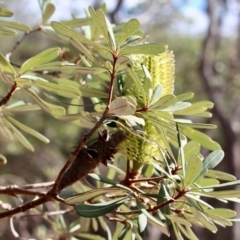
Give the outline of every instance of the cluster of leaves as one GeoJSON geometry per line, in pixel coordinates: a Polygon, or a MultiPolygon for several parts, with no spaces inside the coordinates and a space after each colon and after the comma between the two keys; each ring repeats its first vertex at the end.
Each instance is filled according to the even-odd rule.
{"type": "MultiPolygon", "coordinates": [[[[185,101],[193,98],[193,93],[174,94],[174,57],[167,47],[157,43],[147,43],[141,30],[138,20],[134,19],[113,27],[104,15],[105,7],[96,11],[89,6],[89,17],[62,22],[52,22],[49,27],[46,23],[56,9],[52,3],[46,3],[42,6],[43,16],[41,30],[50,35],[63,44],[64,48],[54,47],[46,50],[27,60],[18,67],[14,67],[6,56],[0,53],[0,77],[3,82],[11,86],[11,91],[0,101],[0,135],[11,140],[15,138],[31,151],[33,147],[20,131],[28,133],[47,143],[49,139],[13,118],[16,111],[32,111],[42,109],[57,119],[75,123],[82,127],[92,128],[107,113],[100,127],[115,131],[120,129],[126,132],[127,138],[120,146],[114,164],[109,164],[109,170],[106,177],[92,172],[88,177],[95,180],[97,188],[86,184],[81,185],[81,193],[65,198],[66,203],[74,206],[75,211],[82,217],[91,218],[94,229],[98,229],[96,218],[108,234],[108,239],[141,239],[147,235],[148,223],[155,225],[161,232],[169,236],[168,226],[172,225],[178,239],[197,239],[191,228],[194,225],[206,228],[213,232],[217,232],[217,226],[231,226],[236,213],[229,209],[216,209],[201,198],[215,198],[223,202],[240,202],[240,192],[236,190],[215,190],[240,184],[234,176],[213,169],[223,159],[224,154],[218,143],[197,129],[214,129],[214,125],[198,123],[179,117],[189,115],[196,117],[212,117],[206,110],[214,107],[210,101],[192,102],[185,101]],[[20,101],[8,105],[8,101],[16,90],[26,92],[37,104],[33,104],[20,101]],[[78,105],[84,97],[93,102],[94,111],[90,112],[78,105]],[[59,104],[51,104],[48,100],[61,102],[57,96],[71,99],[67,110],[59,104]],[[113,237],[104,217],[110,221],[118,222],[113,237]],[[201,153],[201,146],[213,151],[205,157],[201,153]],[[127,164],[126,174],[121,168],[127,164]],[[81,28],[81,33],[73,28],[81,28]],[[125,178],[120,182],[116,179],[125,178]]],[[[13,22],[0,21],[0,34],[13,32],[10,28],[29,32],[31,27],[17,28],[18,24],[13,22]]],[[[92,238],[75,223],[68,231],[71,236],[92,238]]],[[[0,8],[0,16],[11,16],[11,12],[0,8]]],[[[6,162],[4,156],[0,156],[6,162]]]]}

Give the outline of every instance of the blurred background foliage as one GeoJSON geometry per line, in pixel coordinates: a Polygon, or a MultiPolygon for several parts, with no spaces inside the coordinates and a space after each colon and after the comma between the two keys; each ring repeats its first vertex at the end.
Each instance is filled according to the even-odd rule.
{"type": "MultiPolygon", "coordinates": [[[[225,153],[225,160],[220,163],[219,168],[240,178],[240,165],[239,161],[240,151],[239,142],[240,124],[239,120],[240,112],[240,73],[239,69],[240,63],[240,0],[136,0],[132,1],[122,0],[110,0],[106,2],[108,9],[108,16],[112,22],[118,23],[137,17],[142,24],[144,30],[149,37],[149,41],[161,43],[168,45],[175,55],[176,65],[176,71],[175,88],[176,94],[188,91],[195,93],[195,100],[209,99],[215,103],[213,111],[213,118],[207,119],[207,123],[212,123],[218,125],[218,129],[207,133],[221,144],[225,153]]],[[[29,137],[35,148],[35,153],[29,152],[16,142],[4,142],[4,139],[0,139],[0,152],[7,157],[8,163],[4,169],[5,173],[12,172],[4,179],[0,179],[0,185],[9,185],[17,182],[21,184],[50,181],[56,178],[58,171],[62,167],[73,147],[81,137],[82,129],[75,125],[59,121],[42,111],[36,111],[26,115],[18,113],[18,119],[22,122],[40,132],[52,141],[47,145],[30,136],[29,137]]],[[[15,14],[11,19],[27,24],[34,28],[38,26],[41,18],[41,14],[37,0],[32,1],[26,0],[9,0],[0,5],[9,9],[15,14]]],[[[51,46],[60,45],[42,32],[36,32],[26,38],[12,56],[12,62],[19,64],[39,52],[51,46]]],[[[84,8],[91,4],[97,9],[105,1],[97,0],[87,1],[81,0],[51,1],[56,7],[56,11],[50,20],[60,21],[71,18],[71,13],[79,17],[84,16],[84,8]]],[[[233,228],[220,228],[216,235],[206,230],[196,229],[199,239],[240,239],[239,223],[235,223],[233,228]]],[[[20,38],[21,32],[17,36],[0,36],[0,51],[4,54],[8,53],[20,38]]],[[[0,224],[1,239],[11,239],[7,227],[7,221],[0,224]]],[[[148,239],[164,239],[156,229],[152,228],[148,239]]],[[[226,207],[237,209],[239,216],[240,210],[233,203],[226,207]]],[[[4,96],[6,91],[1,84],[0,96],[4,96]]],[[[221,203],[217,202],[213,205],[221,208],[221,203]]],[[[25,95],[20,97],[25,99],[25,95]]]]}

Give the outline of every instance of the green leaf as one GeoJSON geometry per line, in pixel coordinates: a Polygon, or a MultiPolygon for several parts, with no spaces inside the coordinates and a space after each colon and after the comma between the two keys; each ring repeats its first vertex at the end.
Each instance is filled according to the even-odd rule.
{"type": "Polygon", "coordinates": [[[42,64],[38,66],[33,67],[31,70],[34,71],[59,71],[60,67],[63,66],[64,63],[60,61],[54,61],[56,62],[51,62],[44,64],[42,64]]]}
{"type": "Polygon", "coordinates": [[[48,3],[43,14],[42,24],[44,25],[53,14],[55,11],[55,7],[52,3],[48,3]]]}
{"type": "Polygon", "coordinates": [[[98,65],[102,66],[102,65],[95,57],[94,59],[93,53],[88,50],[81,42],[75,39],[71,38],[70,38],[69,42],[75,47],[82,53],[87,56],[90,60],[98,65]]]}
{"type": "Polygon", "coordinates": [[[9,17],[13,16],[13,12],[10,11],[10,10],[3,8],[0,7],[0,16],[3,17],[9,17]]]}
{"type": "Polygon", "coordinates": [[[3,35],[11,36],[16,34],[16,31],[12,30],[8,28],[2,27],[0,25],[0,34],[3,35]]]}
{"type": "Polygon", "coordinates": [[[4,165],[8,162],[7,161],[6,157],[1,154],[0,155],[0,166],[4,165]]]}
{"type": "Polygon", "coordinates": [[[186,173],[184,181],[184,186],[187,187],[191,185],[199,176],[202,171],[203,165],[200,159],[199,159],[198,155],[192,155],[190,159],[187,164],[186,169],[186,173]]]}
{"type": "Polygon", "coordinates": [[[22,74],[28,71],[32,70],[32,68],[33,68],[40,65],[51,61],[57,57],[58,57],[61,50],[59,47],[54,47],[56,48],[50,48],[44,51],[29,59],[23,64],[19,72],[19,74],[22,74]]]}
{"type": "Polygon", "coordinates": [[[123,43],[137,31],[139,30],[140,26],[140,24],[138,20],[136,19],[131,19],[131,20],[127,22],[124,26],[123,30],[122,31],[118,37],[118,41],[117,42],[118,46],[121,46],[122,44],[123,43]]]}
{"type": "Polygon", "coordinates": [[[32,86],[32,81],[30,79],[20,78],[16,78],[14,79],[16,82],[18,87],[23,88],[28,88],[32,86]]]}
{"type": "Polygon", "coordinates": [[[184,109],[179,111],[175,111],[174,114],[177,115],[192,115],[204,112],[205,111],[208,109],[209,109],[213,108],[214,104],[212,102],[208,101],[198,101],[200,102],[192,103],[192,105],[187,108],[184,109]]]}
{"type": "Polygon", "coordinates": [[[85,37],[76,31],[60,23],[52,21],[51,24],[52,28],[58,33],[69,38],[71,38],[76,40],[84,44],[86,44],[94,47],[98,49],[104,48],[105,47],[85,37]]]}
{"type": "Polygon", "coordinates": [[[235,181],[236,179],[236,177],[230,174],[216,170],[213,170],[209,169],[205,175],[207,177],[215,178],[220,180],[227,181],[235,181]]]}
{"type": "Polygon", "coordinates": [[[123,190],[122,189],[109,187],[110,188],[101,188],[93,190],[88,191],[83,193],[72,196],[66,199],[65,200],[66,203],[72,205],[78,204],[84,202],[88,200],[108,193],[112,194],[114,193],[118,193],[123,194],[123,190]]]}
{"type": "Polygon", "coordinates": [[[30,89],[26,89],[27,92],[31,95],[41,108],[45,110],[47,112],[48,112],[55,117],[59,117],[64,115],[66,114],[66,110],[63,107],[48,103],[40,98],[38,95],[36,95],[34,91],[30,89]]]}
{"type": "Polygon", "coordinates": [[[34,80],[34,84],[46,90],[57,94],[64,97],[69,98],[79,98],[81,94],[80,91],[75,88],[64,86],[57,84],[48,82],[44,82],[40,80],[34,80]]]}
{"type": "MultiPolygon", "coordinates": [[[[128,239],[130,238],[126,235],[131,231],[131,227],[130,224],[125,224],[123,228],[118,237],[118,240],[123,240],[128,239]]],[[[114,237],[113,239],[115,239],[114,237]]]]}
{"type": "Polygon", "coordinates": [[[166,217],[173,222],[178,223],[176,224],[181,224],[186,226],[191,227],[192,225],[189,221],[181,217],[176,216],[178,215],[174,215],[170,214],[172,215],[165,215],[165,217],[166,217]]]}
{"type": "Polygon", "coordinates": [[[8,78],[8,74],[6,74],[2,71],[5,71],[1,68],[1,64],[0,67],[0,79],[2,79],[2,81],[8,84],[13,85],[14,83],[12,79],[11,80],[9,76],[8,78]]]}
{"type": "Polygon", "coordinates": [[[177,102],[180,102],[191,99],[192,97],[193,99],[194,93],[190,92],[186,92],[188,93],[184,93],[176,96],[177,100],[177,102]]]}
{"type": "Polygon", "coordinates": [[[166,108],[170,106],[175,104],[176,102],[176,97],[174,95],[170,94],[168,95],[166,95],[162,97],[156,102],[152,105],[151,104],[150,109],[165,110],[164,108],[166,108]]]}
{"type": "Polygon", "coordinates": [[[45,143],[49,143],[51,141],[48,139],[44,136],[38,132],[34,130],[31,128],[30,128],[23,124],[13,118],[9,116],[6,118],[19,128],[24,131],[28,133],[37,138],[45,143]]]}
{"type": "Polygon", "coordinates": [[[186,126],[193,128],[202,129],[216,129],[217,127],[216,125],[210,124],[194,123],[181,122],[177,120],[175,121],[179,123],[177,124],[181,127],[182,125],[183,127],[186,126]]]}
{"type": "Polygon", "coordinates": [[[158,101],[160,97],[164,90],[162,85],[158,84],[157,85],[154,90],[153,93],[151,100],[150,105],[152,105],[157,101],[158,101]]]}
{"type": "Polygon", "coordinates": [[[124,203],[125,203],[128,198],[124,197],[125,198],[118,199],[110,202],[106,202],[102,203],[89,205],[83,204],[75,205],[74,208],[77,213],[81,216],[88,218],[100,217],[110,212],[111,212],[122,205],[124,203]]]}
{"type": "Polygon", "coordinates": [[[235,180],[237,181],[233,181],[225,183],[208,185],[209,186],[204,187],[205,189],[208,188],[217,188],[224,187],[233,186],[240,185],[240,180],[235,180]]]}
{"type": "Polygon", "coordinates": [[[187,143],[183,148],[184,153],[185,157],[185,161],[187,164],[190,159],[192,155],[198,155],[200,152],[200,145],[199,143],[194,141],[191,141],[187,143]]]}
{"type": "Polygon", "coordinates": [[[148,43],[150,44],[146,44],[134,46],[126,46],[120,50],[119,56],[120,55],[124,55],[139,54],[156,55],[160,54],[166,51],[166,47],[160,44],[152,43],[148,43]]]}
{"type": "Polygon", "coordinates": [[[147,237],[146,230],[147,232],[147,222],[148,224],[147,218],[145,214],[142,213],[138,215],[137,224],[138,222],[138,228],[139,234],[143,237],[147,237]]]}
{"type": "Polygon", "coordinates": [[[204,192],[199,190],[198,192],[198,190],[194,190],[190,192],[192,193],[190,194],[196,194],[196,195],[208,197],[215,198],[231,199],[232,198],[240,198],[240,191],[238,190],[232,190],[220,191],[208,192],[204,192]]]}
{"type": "Polygon", "coordinates": [[[0,53],[0,69],[2,69],[2,71],[14,74],[15,75],[16,73],[13,67],[12,66],[7,60],[1,52],[0,53]]]}
{"type": "Polygon", "coordinates": [[[123,97],[118,97],[111,102],[109,110],[111,114],[118,115],[116,116],[133,115],[135,113],[136,109],[136,108],[132,103],[128,101],[123,97]]]}
{"type": "Polygon", "coordinates": [[[91,97],[102,98],[107,99],[108,95],[108,94],[99,90],[95,89],[82,85],[80,85],[80,88],[81,96],[86,97],[91,97]]]}
{"type": "Polygon", "coordinates": [[[213,209],[204,209],[204,212],[209,213],[209,214],[219,216],[226,219],[230,219],[235,217],[236,216],[236,212],[232,210],[225,208],[215,208],[213,209]]]}
{"type": "Polygon", "coordinates": [[[32,30],[31,27],[28,26],[24,24],[18,22],[14,22],[10,21],[12,22],[1,20],[0,21],[0,25],[5,27],[9,27],[9,28],[25,32],[28,32],[32,30]]]}
{"type": "Polygon", "coordinates": [[[183,134],[184,134],[191,139],[198,142],[204,147],[210,150],[217,150],[221,149],[220,145],[216,142],[211,139],[210,137],[203,133],[193,129],[189,127],[181,126],[180,127],[180,128],[183,134]]]}
{"type": "Polygon", "coordinates": [[[190,104],[192,103],[186,102],[176,102],[176,104],[173,104],[175,105],[169,107],[164,110],[167,111],[175,113],[173,112],[178,111],[186,108],[192,105],[190,104]]]}
{"type": "Polygon", "coordinates": [[[224,156],[224,152],[221,150],[217,150],[213,152],[208,155],[203,161],[203,168],[201,174],[201,176],[205,174],[209,168],[210,169],[211,169],[218,165],[222,160],[224,156]]]}
{"type": "Polygon", "coordinates": [[[69,65],[67,66],[61,66],[60,69],[61,72],[69,74],[97,74],[102,73],[107,71],[107,69],[105,68],[89,67],[82,67],[75,65],[69,65]]]}
{"type": "Polygon", "coordinates": [[[33,152],[34,151],[34,147],[32,145],[19,130],[13,126],[10,122],[5,119],[3,119],[4,123],[8,128],[12,130],[13,134],[14,137],[25,147],[29,150],[33,152]]]}

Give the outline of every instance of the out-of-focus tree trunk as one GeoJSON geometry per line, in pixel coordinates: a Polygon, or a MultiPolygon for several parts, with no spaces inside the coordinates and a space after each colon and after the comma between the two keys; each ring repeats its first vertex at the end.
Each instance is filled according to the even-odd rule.
{"type": "MultiPolygon", "coordinates": [[[[224,101],[226,101],[224,93],[226,88],[226,82],[215,70],[215,57],[218,50],[219,52],[219,43],[221,39],[221,27],[226,13],[226,9],[227,0],[207,0],[207,7],[206,12],[208,16],[209,20],[208,30],[202,45],[202,54],[200,59],[199,70],[206,93],[211,101],[215,104],[213,111],[214,118],[218,121],[222,136],[224,140],[222,146],[225,153],[225,158],[219,166],[219,170],[223,170],[234,175],[237,175],[237,157],[239,156],[237,146],[237,133],[233,130],[234,118],[234,114],[235,110],[233,109],[230,117],[224,108],[224,101]]],[[[213,234],[207,230],[200,230],[198,235],[200,239],[230,239],[232,240],[240,238],[234,238],[234,228],[223,228],[219,227],[218,233],[213,234]]],[[[227,207],[231,209],[235,208],[234,203],[223,204],[220,202],[214,201],[212,203],[214,207],[227,207]]]]}

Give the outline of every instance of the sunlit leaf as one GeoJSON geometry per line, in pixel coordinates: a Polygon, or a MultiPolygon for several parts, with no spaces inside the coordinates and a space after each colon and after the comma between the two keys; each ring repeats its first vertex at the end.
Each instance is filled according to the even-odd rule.
{"type": "Polygon", "coordinates": [[[211,139],[210,137],[203,133],[189,127],[181,126],[180,127],[180,128],[183,134],[184,134],[191,139],[198,142],[204,147],[210,150],[217,150],[221,149],[220,145],[216,142],[211,139]]]}
{"type": "Polygon", "coordinates": [[[222,160],[224,156],[224,152],[221,150],[217,150],[211,153],[206,157],[205,158],[203,161],[203,167],[201,175],[204,175],[206,173],[208,169],[212,169],[219,164],[222,160]]]}
{"type": "Polygon", "coordinates": [[[194,194],[207,197],[216,198],[230,199],[231,198],[240,198],[240,191],[238,190],[233,190],[219,191],[209,192],[205,192],[198,190],[200,191],[196,190],[191,191],[192,194],[194,194]]]}
{"type": "Polygon", "coordinates": [[[68,87],[53,83],[40,81],[38,80],[34,80],[34,84],[46,90],[57,94],[64,97],[69,98],[79,98],[81,94],[80,95],[80,91],[75,88],[68,87]]]}
{"type": "Polygon", "coordinates": [[[111,102],[109,112],[110,110],[110,113],[118,116],[131,115],[135,114],[136,108],[133,104],[128,101],[123,97],[118,97],[111,102]]]}
{"type": "Polygon", "coordinates": [[[13,85],[13,83],[14,83],[12,79],[9,78],[11,77],[7,77],[9,76],[2,71],[4,71],[0,65],[0,79],[4,80],[2,81],[8,84],[13,85]]]}
{"type": "Polygon", "coordinates": [[[193,99],[194,93],[190,92],[186,92],[188,93],[179,94],[181,95],[176,95],[177,101],[178,102],[180,102],[191,99],[192,97],[193,99]]]}
{"type": "Polygon", "coordinates": [[[174,95],[170,94],[168,95],[166,95],[162,97],[156,102],[152,105],[151,104],[150,109],[160,109],[158,110],[162,109],[161,110],[175,104],[176,102],[176,97],[174,95]]]}
{"type": "Polygon", "coordinates": [[[107,71],[107,69],[105,68],[89,67],[82,67],[75,65],[71,65],[73,66],[67,65],[69,66],[62,66],[60,67],[60,71],[61,71],[68,74],[97,74],[102,73],[107,71]]]}
{"type": "Polygon", "coordinates": [[[236,217],[236,212],[230,209],[224,208],[216,208],[212,209],[206,209],[203,211],[213,215],[219,216],[226,219],[230,219],[236,217]]]}
{"type": "Polygon", "coordinates": [[[182,127],[187,126],[188,126],[192,128],[201,129],[216,129],[217,127],[216,125],[210,124],[194,123],[186,123],[180,122],[177,120],[175,121],[177,121],[179,126],[184,126],[182,127]]]}
{"type": "Polygon", "coordinates": [[[191,223],[183,218],[176,215],[165,215],[165,217],[166,217],[172,221],[178,224],[182,224],[186,226],[191,227],[192,225],[191,223]]]}
{"type": "Polygon", "coordinates": [[[87,205],[88,204],[83,204],[75,205],[74,208],[77,213],[81,216],[88,218],[90,218],[102,216],[110,212],[111,212],[126,202],[127,198],[126,197],[124,198],[118,199],[110,202],[106,202],[102,203],[87,205]]]}
{"type": "Polygon", "coordinates": [[[154,43],[148,43],[150,44],[146,44],[134,46],[126,46],[120,50],[120,55],[140,54],[155,55],[157,55],[163,53],[166,49],[167,48],[163,45],[154,43]]]}
{"type": "Polygon", "coordinates": [[[105,100],[108,96],[108,94],[99,90],[95,89],[82,85],[80,85],[81,96],[86,97],[90,97],[105,98],[105,100]]]}
{"type": "Polygon", "coordinates": [[[25,147],[29,150],[32,151],[34,151],[34,147],[32,145],[19,130],[15,127],[10,122],[5,119],[2,120],[4,120],[4,124],[13,132],[13,136],[25,147]]]}
{"type": "Polygon", "coordinates": [[[152,105],[157,101],[158,101],[160,97],[164,90],[162,85],[158,84],[155,88],[153,92],[153,94],[151,100],[150,105],[152,105]]]}
{"type": "Polygon", "coordinates": [[[0,67],[2,70],[2,71],[14,74],[15,75],[16,73],[13,67],[12,66],[7,60],[1,52],[0,53],[0,67]]]}
{"type": "Polygon", "coordinates": [[[55,11],[55,7],[52,3],[48,3],[44,11],[43,15],[42,24],[44,25],[53,14],[55,11]]]}
{"type": "Polygon", "coordinates": [[[0,25],[0,33],[1,35],[5,35],[9,36],[7,35],[11,36],[16,34],[16,31],[13,30],[8,28],[2,27],[0,25]]]}
{"type": "Polygon", "coordinates": [[[201,102],[192,103],[192,105],[187,108],[184,109],[179,111],[175,111],[174,114],[177,115],[187,115],[201,113],[208,109],[209,109],[213,108],[214,104],[212,102],[208,101],[199,101],[201,102]]]}
{"type": "Polygon", "coordinates": [[[50,48],[42,52],[27,60],[22,66],[19,72],[19,74],[22,74],[26,72],[31,70],[33,68],[42,64],[49,62],[59,56],[59,54],[61,50],[59,47],[54,47],[56,48],[50,48]]]}
{"type": "Polygon", "coordinates": [[[17,84],[18,87],[23,88],[28,88],[32,86],[32,81],[30,79],[20,78],[15,78],[15,80],[17,84]]]}
{"type": "Polygon", "coordinates": [[[215,178],[220,180],[229,181],[235,181],[236,179],[236,177],[230,174],[216,170],[209,169],[205,175],[206,177],[210,177],[215,178]]]}
{"type": "Polygon", "coordinates": [[[3,17],[9,17],[13,16],[13,12],[10,11],[10,10],[3,8],[0,7],[0,16],[3,17]]]}
{"type": "Polygon", "coordinates": [[[9,116],[6,118],[10,121],[16,126],[22,130],[28,133],[37,138],[45,143],[49,143],[50,142],[49,139],[48,139],[44,136],[38,132],[34,130],[31,128],[30,128],[23,124],[13,118],[9,116]]]}
{"type": "Polygon", "coordinates": [[[203,165],[201,161],[197,155],[192,155],[190,159],[187,164],[186,169],[186,173],[184,181],[184,186],[187,187],[193,183],[197,178],[200,174],[202,170],[203,165]]]}
{"type": "Polygon", "coordinates": [[[39,106],[47,112],[48,112],[53,115],[53,116],[58,117],[62,116],[66,114],[66,112],[65,108],[64,108],[60,106],[48,103],[42,99],[37,95],[35,94],[33,90],[29,89],[25,90],[30,94],[39,105],[39,106]]]}
{"type": "Polygon", "coordinates": [[[123,192],[123,190],[118,188],[101,188],[93,190],[92,190],[79,194],[72,196],[66,199],[65,200],[66,203],[69,204],[73,205],[81,203],[93,198],[109,193],[110,194],[118,193],[122,194],[123,192]]]}
{"type": "Polygon", "coordinates": [[[91,21],[91,18],[89,17],[85,17],[87,18],[77,18],[70,20],[65,21],[61,21],[61,25],[62,24],[68,27],[72,28],[76,28],[84,26],[89,25],[91,21]]]}
{"type": "Polygon", "coordinates": [[[183,149],[185,157],[186,164],[187,162],[188,164],[188,162],[190,159],[192,155],[198,155],[200,152],[200,145],[199,143],[194,141],[191,141],[189,142],[185,145],[183,149]]]}
{"type": "MultiPolygon", "coordinates": [[[[130,239],[129,238],[128,233],[130,232],[131,228],[130,224],[125,224],[123,227],[122,231],[118,234],[120,235],[116,234],[118,235],[118,240],[130,239]]],[[[113,239],[115,239],[114,237],[113,239]]]]}
{"type": "Polygon", "coordinates": [[[21,31],[28,32],[32,30],[31,27],[28,26],[24,24],[17,22],[8,21],[0,20],[0,25],[5,27],[9,27],[9,28],[21,31]]]}
{"type": "Polygon", "coordinates": [[[136,19],[132,19],[125,24],[123,29],[121,33],[120,31],[120,36],[118,36],[118,40],[117,42],[118,46],[121,46],[122,44],[123,43],[130,37],[140,28],[140,24],[138,20],[136,19]]]}

